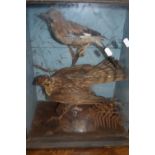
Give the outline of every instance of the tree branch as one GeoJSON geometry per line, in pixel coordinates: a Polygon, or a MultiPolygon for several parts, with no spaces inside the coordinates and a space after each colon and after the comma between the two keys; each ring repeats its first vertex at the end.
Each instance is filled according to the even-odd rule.
{"type": "Polygon", "coordinates": [[[33,66],[38,69],[42,70],[42,71],[50,73],[53,72],[58,71],[55,69],[51,70],[47,68],[45,68],[39,65],[35,64],[33,66]]]}

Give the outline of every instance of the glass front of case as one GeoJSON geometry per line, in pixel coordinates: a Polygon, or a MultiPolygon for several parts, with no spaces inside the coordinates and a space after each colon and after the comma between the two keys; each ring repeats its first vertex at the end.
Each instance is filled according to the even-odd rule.
{"type": "Polygon", "coordinates": [[[40,148],[63,147],[88,147],[113,146],[128,145],[128,106],[129,102],[128,95],[128,63],[129,55],[128,45],[124,43],[128,38],[128,6],[113,5],[109,5],[101,3],[56,3],[27,5],[27,82],[27,118],[26,123],[27,129],[27,148],[40,148]]]}

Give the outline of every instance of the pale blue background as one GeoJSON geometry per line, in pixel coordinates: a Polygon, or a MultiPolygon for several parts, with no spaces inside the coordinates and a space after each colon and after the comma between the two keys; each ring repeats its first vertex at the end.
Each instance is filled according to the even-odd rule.
{"type": "MultiPolygon", "coordinates": [[[[125,7],[111,7],[99,5],[89,4],[77,4],[73,5],[65,5],[67,6],[62,5],[48,6],[47,5],[41,6],[31,6],[27,7],[27,43],[29,48],[27,50],[27,101],[27,111],[33,107],[33,110],[37,104],[31,102],[35,102],[37,100],[45,100],[45,97],[40,88],[41,87],[36,87],[32,86],[33,77],[39,75],[44,74],[48,74],[36,68],[32,67],[32,64],[36,64],[41,65],[46,68],[55,69],[59,69],[65,67],[71,66],[71,57],[67,47],[58,43],[54,41],[49,32],[46,23],[39,18],[38,17],[39,14],[45,12],[49,9],[55,8],[63,13],[64,16],[68,19],[74,21],[98,31],[103,35],[112,40],[116,40],[118,42],[119,48],[115,49],[112,49],[115,58],[120,59],[120,52],[124,56],[123,52],[127,52],[122,48],[122,44],[119,42],[123,40],[123,36],[128,30],[128,25],[127,21],[128,13],[128,9],[125,7]]],[[[92,88],[98,96],[103,96],[108,97],[119,96],[120,100],[122,95],[120,95],[123,91],[116,92],[118,91],[114,89],[116,84],[118,90],[120,88],[128,89],[128,86],[123,87],[122,85],[118,85],[114,82],[111,83],[96,85],[92,88]]],[[[77,64],[96,64],[105,58],[103,56],[97,57],[94,52],[95,48],[91,46],[86,52],[85,56],[78,60],[77,64]]],[[[28,114],[30,118],[31,121],[32,115],[28,114]]],[[[127,55],[125,59],[128,59],[127,55]]]]}

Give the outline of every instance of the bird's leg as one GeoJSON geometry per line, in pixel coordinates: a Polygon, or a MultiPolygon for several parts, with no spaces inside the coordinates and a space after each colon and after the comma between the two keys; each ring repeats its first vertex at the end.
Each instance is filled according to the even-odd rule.
{"type": "Polygon", "coordinates": [[[78,60],[79,57],[84,56],[84,55],[86,48],[87,48],[91,45],[89,44],[87,44],[81,47],[77,48],[76,53],[74,57],[72,62],[72,66],[74,66],[78,60]]]}
{"type": "Polygon", "coordinates": [[[68,46],[70,54],[71,54],[72,58],[72,61],[75,55],[75,50],[74,52],[71,46],[68,46]]]}
{"type": "Polygon", "coordinates": [[[79,57],[79,53],[76,52],[76,53],[73,59],[72,60],[72,65],[73,67],[76,63],[79,57]]]}
{"type": "Polygon", "coordinates": [[[91,44],[87,44],[85,45],[80,48],[79,48],[77,52],[78,52],[80,57],[83,56],[84,56],[85,51],[90,45],[91,44]]]}
{"type": "Polygon", "coordinates": [[[75,53],[72,48],[70,47],[72,46],[68,46],[70,54],[71,54],[72,58],[72,66],[74,66],[77,61],[79,57],[79,54],[77,52],[78,48],[75,53]]]}

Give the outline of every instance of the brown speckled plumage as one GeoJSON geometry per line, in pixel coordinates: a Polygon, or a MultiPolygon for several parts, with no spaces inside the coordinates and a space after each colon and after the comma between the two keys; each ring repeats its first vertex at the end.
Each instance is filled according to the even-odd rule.
{"type": "Polygon", "coordinates": [[[115,69],[112,64],[106,60],[102,63],[97,66],[87,65],[80,65],[73,67],[64,68],[57,71],[51,76],[50,77],[46,76],[40,76],[36,77],[34,81],[38,85],[42,86],[45,91],[46,95],[48,96],[51,101],[53,101],[66,104],[93,104],[97,102],[101,102],[99,101],[104,99],[103,98],[97,96],[92,92],[90,88],[93,84],[104,83],[123,80],[127,78],[126,77],[123,68],[119,65],[120,64],[116,61],[118,65],[115,69]]]}

